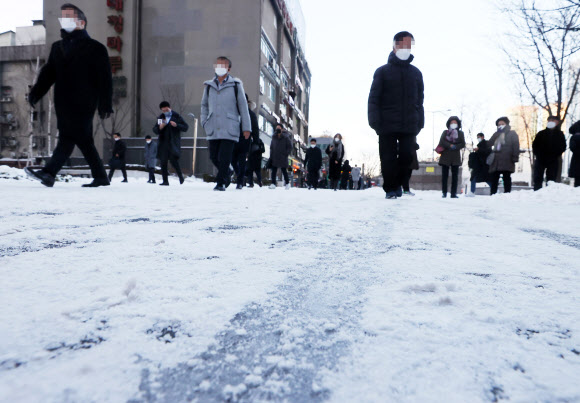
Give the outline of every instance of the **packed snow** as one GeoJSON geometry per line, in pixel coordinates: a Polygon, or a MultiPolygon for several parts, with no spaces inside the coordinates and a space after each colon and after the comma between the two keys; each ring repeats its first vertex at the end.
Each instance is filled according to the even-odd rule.
{"type": "Polygon", "coordinates": [[[490,197],[442,199],[438,192],[416,192],[418,196],[386,201],[382,190],[352,191],[247,189],[213,193],[211,184],[190,180],[182,186],[172,179],[170,188],[147,184],[144,177],[131,177],[126,185],[116,178],[112,187],[93,189],[79,187],[89,179],[63,180],[50,189],[26,179],[20,170],[0,167],[0,402],[115,402],[256,401],[409,402],[580,401],[580,229],[580,189],[554,183],[538,192],[524,191],[490,197]]]}

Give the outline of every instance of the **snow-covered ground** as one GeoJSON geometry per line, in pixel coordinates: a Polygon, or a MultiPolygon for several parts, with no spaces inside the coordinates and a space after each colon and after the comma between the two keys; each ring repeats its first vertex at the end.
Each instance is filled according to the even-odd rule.
{"type": "Polygon", "coordinates": [[[380,189],[357,192],[250,189],[213,193],[211,185],[193,181],[162,188],[138,177],[103,189],[81,189],[82,180],[57,184],[50,190],[23,178],[20,171],[2,169],[0,178],[0,402],[167,402],[258,401],[407,402],[580,401],[580,189],[555,184],[537,193],[524,192],[488,197],[441,199],[439,192],[421,192],[415,197],[388,202],[380,189]]]}

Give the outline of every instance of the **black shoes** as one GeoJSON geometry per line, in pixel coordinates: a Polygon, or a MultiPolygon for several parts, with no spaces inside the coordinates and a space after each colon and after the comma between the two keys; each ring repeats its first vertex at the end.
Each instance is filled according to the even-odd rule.
{"type": "Polygon", "coordinates": [[[451,198],[454,199],[458,199],[459,197],[458,196],[454,194],[455,195],[451,195],[451,198]]]}
{"type": "Polygon", "coordinates": [[[157,183],[153,180],[152,182],[152,180],[148,180],[148,182],[146,183],[150,184],[154,184],[157,183]]]}
{"type": "Polygon", "coordinates": [[[89,188],[94,188],[104,186],[110,186],[110,183],[108,179],[104,178],[102,179],[94,179],[91,183],[82,185],[82,187],[89,188]]]}
{"type": "Polygon", "coordinates": [[[263,185],[261,181],[258,181],[257,183],[260,188],[264,186],[263,185]]]}
{"type": "Polygon", "coordinates": [[[442,196],[442,198],[447,198],[447,194],[445,192],[442,196]]]}
{"type": "Polygon", "coordinates": [[[26,167],[27,168],[24,168],[25,173],[32,179],[39,181],[45,186],[48,187],[53,187],[55,182],[55,177],[54,177],[48,173],[44,172],[40,170],[35,171],[30,168],[26,167]]]}
{"type": "Polygon", "coordinates": [[[162,186],[169,186],[169,183],[167,182],[163,182],[159,185],[162,186]]]}
{"type": "Polygon", "coordinates": [[[400,198],[403,196],[403,189],[404,188],[400,187],[395,191],[397,192],[395,192],[397,197],[400,198]]]}
{"type": "Polygon", "coordinates": [[[183,184],[185,180],[183,176],[180,176],[179,179],[181,185],[183,184]]]}
{"type": "Polygon", "coordinates": [[[215,186],[214,191],[222,191],[220,192],[226,191],[226,187],[223,185],[216,185],[216,188],[215,186]]]}
{"type": "Polygon", "coordinates": [[[128,181],[129,180],[125,179],[120,183],[128,183],[128,181]]]}
{"type": "Polygon", "coordinates": [[[236,190],[241,190],[243,189],[243,185],[242,184],[238,184],[236,187],[236,190]]]}

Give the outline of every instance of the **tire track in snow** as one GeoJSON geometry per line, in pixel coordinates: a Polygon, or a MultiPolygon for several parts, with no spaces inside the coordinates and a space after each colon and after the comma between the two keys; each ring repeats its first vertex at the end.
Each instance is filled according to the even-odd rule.
{"type": "Polygon", "coordinates": [[[320,386],[321,372],[336,369],[339,358],[350,352],[350,334],[362,332],[358,323],[364,302],[365,289],[372,283],[374,267],[372,253],[387,253],[395,247],[383,236],[394,216],[386,216],[383,210],[375,214],[365,214],[366,217],[383,217],[371,223],[347,222],[345,229],[352,234],[346,239],[339,235],[311,262],[301,265],[267,302],[251,304],[233,318],[228,328],[216,335],[216,342],[204,352],[188,362],[153,373],[148,370],[143,371],[139,397],[130,402],[169,402],[258,401],[262,400],[293,401],[323,401],[329,398],[331,392],[320,386]],[[373,231],[372,225],[381,227],[381,231],[373,231]]]}

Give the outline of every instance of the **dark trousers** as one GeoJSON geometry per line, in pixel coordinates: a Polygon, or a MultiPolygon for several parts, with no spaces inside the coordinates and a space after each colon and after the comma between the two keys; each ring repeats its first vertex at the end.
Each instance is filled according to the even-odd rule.
{"type": "Polygon", "coordinates": [[[413,170],[409,168],[408,173],[405,177],[402,186],[404,191],[409,192],[410,190],[410,178],[411,180],[413,170]]]}
{"type": "Polygon", "coordinates": [[[216,179],[217,185],[220,186],[224,185],[229,182],[230,171],[229,167],[232,161],[233,152],[235,144],[235,141],[229,140],[209,140],[209,146],[210,158],[215,167],[219,170],[216,179]]]}
{"type": "Polygon", "coordinates": [[[180,167],[179,160],[177,157],[171,156],[172,157],[166,158],[167,157],[161,158],[160,162],[162,173],[163,182],[166,183],[168,182],[169,173],[168,168],[168,163],[171,162],[171,164],[175,170],[180,180],[184,179],[183,178],[183,175],[180,167]]]}
{"type": "Polygon", "coordinates": [[[261,186],[262,180],[262,173],[260,168],[254,170],[251,166],[248,166],[246,172],[246,176],[251,187],[254,183],[253,178],[254,171],[255,172],[257,180],[257,181],[261,186]]]}
{"type": "Polygon", "coordinates": [[[232,158],[232,165],[236,174],[237,178],[237,185],[244,185],[244,181],[246,168],[246,162],[252,140],[241,137],[240,141],[234,145],[233,153],[232,158]]]}
{"type": "MultiPolygon", "coordinates": [[[[286,168],[280,168],[281,171],[285,182],[285,184],[289,184],[289,180],[288,171],[286,168]]],[[[272,172],[271,179],[273,184],[276,184],[277,182],[276,177],[278,168],[276,167],[272,167],[272,172]]]]}
{"type": "MultiPolygon", "coordinates": [[[[122,173],[124,180],[127,180],[127,173],[125,165],[123,165],[120,169],[122,173]]],[[[111,168],[108,175],[109,181],[111,181],[113,177],[114,173],[116,169],[115,168],[111,168]]]]}
{"type": "Polygon", "coordinates": [[[155,168],[153,167],[149,167],[147,168],[149,175],[149,181],[155,183],[155,168]]]}
{"type": "Polygon", "coordinates": [[[451,195],[455,196],[457,194],[458,180],[459,166],[447,166],[443,165],[442,168],[442,190],[443,194],[447,195],[448,185],[448,181],[450,167],[452,174],[451,195]]]}
{"type": "Polygon", "coordinates": [[[87,126],[87,133],[66,133],[60,132],[60,136],[56,147],[50,160],[44,168],[43,171],[55,177],[70,157],[76,145],[79,148],[83,155],[91,170],[92,175],[94,179],[107,179],[107,174],[102,161],[95,146],[93,137],[92,124],[87,126]]]}
{"type": "Polygon", "coordinates": [[[536,159],[534,163],[534,190],[538,190],[543,187],[544,173],[546,173],[546,181],[557,181],[558,177],[559,161],[557,160],[550,162],[542,162],[536,159]]]}
{"type": "Polygon", "coordinates": [[[503,176],[504,184],[504,193],[510,193],[512,187],[511,172],[502,171],[500,172],[495,172],[490,174],[492,179],[491,180],[491,192],[490,190],[491,195],[497,194],[498,190],[500,176],[503,176]]]}
{"type": "Polygon", "coordinates": [[[397,191],[403,184],[413,161],[416,148],[416,136],[410,133],[387,133],[379,135],[379,150],[381,162],[381,166],[384,182],[383,188],[387,193],[397,191]]]}
{"type": "Polygon", "coordinates": [[[316,189],[318,188],[319,180],[319,169],[309,169],[308,172],[307,176],[308,186],[316,189]]]}

